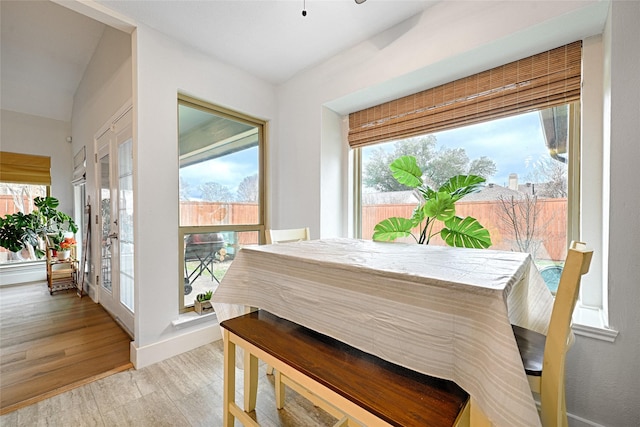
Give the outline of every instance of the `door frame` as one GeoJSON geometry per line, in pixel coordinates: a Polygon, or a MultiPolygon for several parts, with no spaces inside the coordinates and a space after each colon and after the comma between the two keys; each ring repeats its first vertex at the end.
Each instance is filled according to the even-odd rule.
{"type": "MultiPolygon", "coordinates": [[[[133,141],[133,107],[130,101],[116,112],[100,129],[94,136],[95,193],[97,204],[95,212],[95,223],[98,231],[93,234],[93,243],[96,255],[93,260],[96,270],[102,267],[102,218],[100,206],[101,198],[100,194],[101,190],[100,164],[101,154],[109,154],[109,173],[111,198],[117,202],[119,186],[118,181],[118,147],[123,141],[118,140],[119,133],[117,127],[119,121],[129,113],[131,113],[131,123],[125,125],[131,128],[130,137],[133,141]],[[110,132],[108,141],[98,141],[110,132]]],[[[135,299],[134,303],[134,310],[132,311],[121,303],[119,289],[113,287],[118,287],[120,271],[119,266],[119,259],[113,259],[111,273],[113,285],[110,292],[103,288],[101,274],[99,270],[95,272],[96,282],[96,299],[133,338],[135,329],[135,299]]],[[[115,212],[112,204],[111,209],[111,215],[117,218],[118,210],[116,205],[115,212]]],[[[119,258],[119,251],[117,247],[113,257],[119,258]]],[[[117,231],[119,235],[120,230],[118,225],[117,231]]]]}

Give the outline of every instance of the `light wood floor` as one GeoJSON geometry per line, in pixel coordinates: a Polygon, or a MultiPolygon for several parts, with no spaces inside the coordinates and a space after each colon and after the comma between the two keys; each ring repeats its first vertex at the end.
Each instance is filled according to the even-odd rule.
{"type": "Polygon", "coordinates": [[[62,291],[49,295],[46,282],[0,288],[0,413],[4,414],[19,408],[65,391],[102,377],[131,368],[129,347],[131,339],[114,321],[102,307],[87,297],[78,298],[74,291],[62,291]]]}
{"type": "MultiPolygon", "coordinates": [[[[87,426],[134,426],[139,427],[182,426],[193,427],[206,426],[217,427],[222,425],[223,381],[223,346],[221,340],[138,370],[130,369],[91,382],[0,416],[0,427],[43,426],[78,427],[87,426]]],[[[287,389],[284,409],[276,410],[273,377],[265,374],[265,366],[261,363],[260,368],[257,408],[250,415],[264,427],[312,427],[333,426],[337,420],[313,405],[292,390],[287,389]]],[[[242,403],[242,386],[243,370],[236,370],[237,391],[236,402],[242,403]]],[[[5,304],[4,292],[0,292],[1,305],[5,304]]],[[[32,292],[35,299],[40,292],[35,288],[32,292]]],[[[4,388],[4,369],[1,380],[4,388]]],[[[4,333],[4,316],[2,328],[4,333]]],[[[68,302],[73,307],[73,301],[68,302]]],[[[236,426],[242,425],[236,421],[236,426]]]]}

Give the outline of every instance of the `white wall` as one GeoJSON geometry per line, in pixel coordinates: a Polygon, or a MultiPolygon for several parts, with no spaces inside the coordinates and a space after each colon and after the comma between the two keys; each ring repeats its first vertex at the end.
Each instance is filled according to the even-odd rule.
{"type": "MultiPolygon", "coordinates": [[[[269,85],[167,38],[153,30],[142,26],[135,33],[133,50],[136,193],[136,275],[137,281],[134,361],[139,367],[189,349],[214,337],[216,326],[206,322],[177,327],[171,323],[178,317],[178,239],[177,92],[181,92],[270,121],[269,170],[272,227],[311,226],[313,237],[346,235],[348,229],[344,219],[348,190],[348,150],[340,133],[340,115],[401,96],[601,32],[600,17],[607,2],[441,2],[420,15],[298,76],[275,90],[269,85]]],[[[639,2],[614,2],[609,22],[605,56],[611,61],[610,84],[605,91],[605,116],[610,122],[604,132],[610,147],[611,174],[605,191],[610,192],[611,208],[605,221],[611,262],[608,267],[611,325],[621,333],[613,344],[579,336],[569,355],[567,386],[572,425],[580,425],[579,418],[609,426],[640,425],[638,359],[640,348],[637,304],[640,299],[637,228],[640,196],[628,186],[637,180],[632,174],[638,160],[638,87],[638,42],[639,2]]],[[[89,74],[97,79],[95,84],[87,82],[86,92],[79,92],[73,123],[74,152],[93,135],[89,128],[102,123],[122,99],[113,99],[113,87],[120,98],[125,73],[118,68],[98,79],[98,70],[89,74]],[[102,109],[100,101],[111,98],[114,105],[102,109]],[[96,113],[82,114],[81,105],[96,113]]]]}
{"type": "MultiPolygon", "coordinates": [[[[59,209],[68,214],[73,215],[72,188],[70,184],[72,173],[72,156],[71,145],[66,140],[71,134],[71,123],[5,110],[0,110],[0,150],[10,152],[47,156],[51,156],[51,196],[56,197],[60,202],[59,209]]],[[[5,268],[0,279],[0,285],[14,284],[42,280],[46,280],[46,271],[43,265],[32,268],[5,268]]]]}
{"type": "MultiPolygon", "coordinates": [[[[135,207],[136,277],[136,316],[134,362],[138,368],[212,340],[219,331],[217,324],[199,322],[179,327],[173,326],[172,321],[178,319],[178,282],[183,279],[179,273],[177,252],[183,248],[178,240],[178,161],[177,96],[179,92],[270,122],[275,118],[275,95],[273,87],[241,71],[214,60],[147,27],[139,26],[134,35],[134,71],[136,86],[134,90],[134,122],[138,124],[134,132],[134,162],[136,173],[135,185],[136,203],[135,207]]],[[[269,144],[278,144],[270,138],[269,144]]]]}
{"type": "MultiPolygon", "coordinates": [[[[349,163],[344,140],[335,139],[339,119],[322,109],[328,108],[343,114],[443,83],[573,41],[602,33],[609,6],[608,2],[442,2],[400,25],[294,78],[278,89],[278,110],[277,143],[272,160],[273,225],[278,227],[310,225],[313,237],[345,235],[348,229],[344,223],[327,219],[336,215],[336,207],[346,205],[349,178],[346,168],[335,168],[335,154],[342,154],[342,165],[349,163]],[[296,194],[296,203],[291,203],[291,194],[296,194]],[[334,191],[337,184],[343,191],[334,191]]],[[[637,230],[640,194],[632,189],[638,162],[639,111],[638,28],[640,2],[614,1],[612,15],[608,22],[611,27],[611,105],[610,130],[611,164],[610,189],[611,193],[610,224],[606,223],[609,248],[609,298],[612,326],[621,333],[613,344],[580,336],[569,354],[567,388],[571,425],[640,426],[640,365],[640,335],[637,331],[640,295],[639,236],[637,230]]]]}
{"type": "MultiPolygon", "coordinates": [[[[86,194],[90,197],[94,214],[97,206],[96,201],[95,169],[94,156],[95,151],[94,136],[119,108],[132,99],[132,44],[130,35],[107,26],[98,45],[75,94],[72,112],[72,124],[71,128],[72,142],[72,154],[78,153],[82,146],[86,146],[87,162],[87,171],[86,194]]],[[[93,299],[97,298],[96,291],[94,287],[97,256],[99,252],[99,236],[94,232],[92,238],[93,243],[92,252],[92,270],[86,290],[93,299]]],[[[96,231],[95,222],[92,222],[92,230],[96,231]]]]}
{"type": "Polygon", "coordinates": [[[36,155],[51,156],[51,196],[59,199],[60,203],[59,209],[70,215],[73,215],[72,188],[70,184],[72,173],[72,154],[71,145],[67,141],[67,137],[71,136],[71,124],[68,122],[50,119],[6,110],[2,110],[0,116],[1,123],[0,134],[0,149],[4,151],[36,155]]]}
{"type": "Polygon", "coordinates": [[[640,300],[640,234],[638,227],[640,223],[640,193],[637,189],[637,172],[640,159],[640,28],[640,2],[614,1],[604,37],[605,63],[609,65],[605,68],[604,109],[605,121],[604,142],[605,146],[604,161],[609,173],[604,191],[609,197],[605,238],[608,251],[608,293],[610,326],[620,332],[614,344],[583,337],[578,338],[567,359],[567,406],[569,411],[583,418],[608,426],[640,426],[640,311],[638,307],[640,300]]]}
{"type": "MultiPolygon", "coordinates": [[[[456,79],[601,32],[607,5],[600,2],[443,2],[385,32],[338,55],[323,64],[293,78],[278,89],[279,126],[277,130],[278,142],[272,159],[273,177],[273,227],[311,226],[312,236],[345,235],[347,228],[339,224],[320,223],[325,215],[334,215],[333,206],[345,204],[342,192],[320,192],[321,177],[328,176],[333,168],[324,156],[322,162],[316,161],[323,153],[333,151],[325,145],[335,145],[337,141],[321,128],[322,108],[326,106],[341,115],[456,79]],[[290,194],[296,194],[297,205],[289,204],[290,194]]],[[[344,169],[340,178],[341,188],[346,189],[348,177],[344,169]]],[[[345,156],[349,153],[344,146],[334,149],[345,156]]]]}

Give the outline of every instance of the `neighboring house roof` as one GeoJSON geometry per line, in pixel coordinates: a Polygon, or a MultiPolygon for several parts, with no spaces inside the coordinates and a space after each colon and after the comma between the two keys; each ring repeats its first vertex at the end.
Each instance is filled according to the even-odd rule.
{"type": "Polygon", "coordinates": [[[416,203],[420,200],[412,189],[405,191],[387,192],[365,193],[362,194],[362,204],[365,205],[394,204],[412,204],[416,203]]]}
{"type": "Polygon", "coordinates": [[[478,201],[488,201],[497,200],[501,198],[509,198],[513,197],[517,199],[523,198],[525,193],[520,191],[513,190],[496,184],[489,184],[480,191],[475,193],[468,194],[459,200],[463,202],[478,201]]]}

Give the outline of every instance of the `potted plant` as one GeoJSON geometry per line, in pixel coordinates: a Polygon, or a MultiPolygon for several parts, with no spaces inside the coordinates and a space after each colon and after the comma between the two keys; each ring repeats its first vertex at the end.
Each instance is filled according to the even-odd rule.
{"type": "Polygon", "coordinates": [[[33,212],[26,214],[19,212],[0,218],[0,246],[13,252],[17,252],[25,248],[32,248],[37,258],[41,258],[44,254],[40,242],[45,242],[54,249],[60,249],[60,243],[67,237],[72,237],[79,230],[73,219],[63,212],[57,210],[59,203],[58,199],[51,197],[37,197],[33,200],[36,207],[33,212]]]}
{"type": "Polygon", "coordinates": [[[210,290],[205,293],[201,293],[197,295],[194,301],[194,310],[199,314],[204,314],[213,311],[213,307],[211,301],[212,294],[214,291],[210,290]]]}
{"type": "Polygon", "coordinates": [[[394,177],[398,182],[416,190],[422,199],[414,211],[411,218],[391,217],[380,222],[374,227],[373,240],[382,241],[392,241],[398,238],[411,236],[420,244],[429,244],[431,238],[435,235],[439,235],[449,246],[472,248],[486,248],[492,245],[489,233],[476,219],[471,217],[461,218],[456,216],[455,203],[466,195],[480,190],[485,181],[482,177],[474,175],[458,175],[451,178],[436,191],[424,183],[422,177],[422,172],[413,156],[402,156],[391,163],[390,168],[394,177]],[[434,224],[439,221],[443,223],[443,228],[434,230],[434,224]],[[415,236],[411,231],[418,226],[419,236],[415,236]]]}
{"type": "Polygon", "coordinates": [[[71,237],[65,237],[63,241],[60,243],[59,248],[57,255],[58,260],[65,260],[69,258],[71,253],[71,249],[75,247],[77,242],[76,242],[75,238],[71,237]]]}

